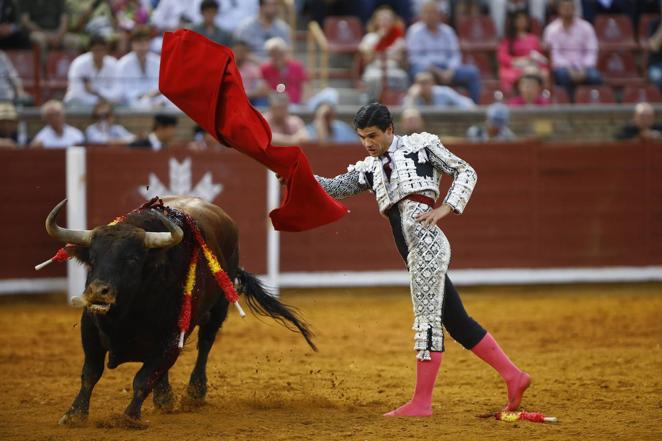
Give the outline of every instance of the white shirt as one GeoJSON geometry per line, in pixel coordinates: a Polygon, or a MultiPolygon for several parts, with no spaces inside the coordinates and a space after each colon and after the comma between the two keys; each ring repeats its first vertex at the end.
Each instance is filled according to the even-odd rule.
{"type": "Polygon", "coordinates": [[[113,57],[108,55],[104,57],[102,69],[98,70],[95,68],[91,52],[87,52],[75,58],[70,67],[68,74],[68,88],[64,99],[65,103],[92,106],[96,104],[98,100],[98,96],[88,93],[85,89],[84,79],[89,79],[92,89],[108,101],[114,103],[120,101],[121,95],[116,84],[117,64],[117,60],[113,57]]]}
{"type": "Polygon", "coordinates": [[[119,84],[121,84],[122,97],[122,101],[130,106],[134,107],[138,106],[140,96],[154,91],[158,91],[159,69],[160,65],[160,56],[150,52],[146,55],[145,70],[143,71],[135,52],[130,52],[121,58],[117,64],[117,79],[119,84]]]}
{"type": "Polygon", "coordinates": [[[61,136],[56,133],[50,125],[47,125],[39,131],[32,142],[40,142],[44,148],[65,148],[77,145],[80,145],[84,143],[84,137],[82,132],[78,129],[69,125],[65,125],[61,136]]]}
{"type": "Polygon", "coordinates": [[[122,126],[118,124],[109,125],[104,122],[98,122],[87,127],[85,131],[85,136],[88,143],[100,144],[104,144],[110,141],[121,141],[129,143],[135,140],[135,136],[122,126]]]}
{"type": "Polygon", "coordinates": [[[154,132],[152,132],[148,135],[148,139],[150,142],[152,150],[158,151],[162,149],[163,145],[154,132]]]}
{"type": "Polygon", "coordinates": [[[170,30],[179,27],[181,18],[190,14],[186,11],[194,6],[184,0],[160,0],[158,5],[151,15],[150,19],[151,23],[159,29],[163,29],[170,30]]]}

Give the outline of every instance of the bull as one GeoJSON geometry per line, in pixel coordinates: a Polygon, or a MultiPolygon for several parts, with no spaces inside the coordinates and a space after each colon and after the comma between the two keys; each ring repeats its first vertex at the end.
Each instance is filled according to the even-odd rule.
{"type": "MultiPolygon", "coordinates": [[[[142,366],[133,379],[133,397],[122,415],[126,422],[136,427],[145,425],[140,421],[142,404],[152,391],[155,408],[167,411],[174,407],[174,397],[167,373],[179,355],[178,338],[178,319],[183,300],[183,288],[189,261],[195,245],[193,234],[181,219],[165,216],[158,209],[145,209],[130,213],[123,222],[83,231],[66,229],[57,225],[56,219],[67,199],[50,211],[45,223],[47,232],[51,237],[69,244],[66,250],[88,268],[85,291],[82,296],[84,304],[80,325],[84,355],[80,389],[70,408],[58,422],[62,425],[79,425],[87,419],[92,390],[103,374],[106,355],[108,368],[112,369],[125,362],[141,362],[142,366]]],[[[238,231],[235,223],[221,208],[197,198],[175,196],[162,199],[176,213],[186,213],[193,218],[210,248],[231,280],[238,280],[239,291],[245,295],[249,306],[254,312],[274,318],[292,330],[298,330],[315,351],[311,331],[292,309],[269,294],[255,276],[239,267],[238,231]]],[[[185,400],[203,403],[207,390],[206,364],[216,335],[227,315],[229,303],[208,269],[203,265],[198,265],[189,332],[198,325],[197,357],[187,388],[185,400]]]]}

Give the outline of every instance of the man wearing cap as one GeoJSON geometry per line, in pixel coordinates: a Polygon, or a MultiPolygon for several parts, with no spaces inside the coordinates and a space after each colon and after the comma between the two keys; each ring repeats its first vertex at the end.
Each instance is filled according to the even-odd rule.
{"type": "Polygon", "coordinates": [[[508,126],[510,115],[509,109],[503,103],[494,103],[488,107],[486,115],[486,120],[484,124],[475,125],[470,127],[467,131],[466,136],[469,140],[476,142],[497,141],[506,141],[515,139],[516,135],[511,130],[508,126]]]}
{"type": "Polygon", "coordinates": [[[513,364],[490,334],[466,313],[459,296],[446,274],[451,257],[450,244],[437,223],[450,213],[461,214],[465,209],[477,180],[477,175],[471,166],[445,148],[437,136],[425,132],[402,136],[396,136],[388,107],[373,102],[360,108],[354,118],[354,126],[369,156],[349,167],[347,173],[331,178],[315,177],[326,192],[335,199],[342,199],[367,190],[375,194],[380,213],[389,220],[397,248],[409,271],[414,317],[413,328],[417,370],[416,385],[413,398],[407,403],[384,416],[431,416],[432,393],[444,350],[444,326],[453,338],[495,369],[506,382],[508,393],[507,411],[517,409],[530,382],[530,376],[513,364]],[[435,208],[442,174],[453,176],[453,182],[441,205],[435,208]]]}

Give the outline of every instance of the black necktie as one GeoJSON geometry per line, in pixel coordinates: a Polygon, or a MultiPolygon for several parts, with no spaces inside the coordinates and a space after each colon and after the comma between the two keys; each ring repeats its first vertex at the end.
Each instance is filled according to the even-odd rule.
{"type": "Polygon", "coordinates": [[[390,156],[388,152],[384,152],[386,153],[384,155],[387,160],[388,161],[383,164],[383,168],[385,173],[388,180],[390,180],[391,175],[392,173],[391,160],[390,156]]]}

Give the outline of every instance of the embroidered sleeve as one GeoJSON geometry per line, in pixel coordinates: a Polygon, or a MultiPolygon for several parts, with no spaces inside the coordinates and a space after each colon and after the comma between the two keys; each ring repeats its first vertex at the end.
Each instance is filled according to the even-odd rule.
{"type": "Polygon", "coordinates": [[[332,178],[328,178],[315,175],[316,179],[327,193],[332,197],[336,199],[343,199],[352,196],[369,189],[369,184],[366,179],[361,176],[363,173],[356,169],[352,169],[346,173],[332,178]]]}
{"type": "Polygon", "coordinates": [[[458,214],[462,213],[469,200],[477,180],[477,175],[473,168],[463,160],[455,155],[447,149],[439,142],[435,142],[426,147],[429,158],[433,166],[438,170],[453,177],[453,182],[443,202],[452,207],[454,212],[458,214]]]}

